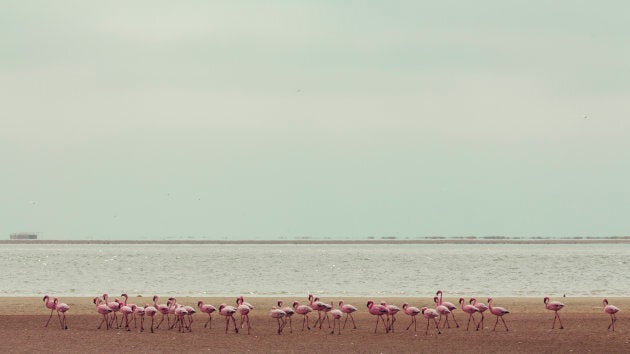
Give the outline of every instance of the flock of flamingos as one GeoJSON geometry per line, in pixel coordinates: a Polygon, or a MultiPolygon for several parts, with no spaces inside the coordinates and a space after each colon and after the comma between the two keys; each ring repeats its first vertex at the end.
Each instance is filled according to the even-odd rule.
{"type": "MultiPolygon", "coordinates": [[[[110,302],[107,293],[101,298],[96,296],[93,300],[98,314],[103,318],[96,329],[100,329],[104,323],[106,329],[123,327],[130,332],[131,322],[135,329],[140,321],[139,332],[144,331],[144,320],[147,315],[151,320],[150,331],[158,330],[166,318],[169,330],[177,327],[179,332],[192,331],[193,315],[197,310],[193,307],[180,304],[171,296],[164,305],[158,303],[158,296],[153,296],[153,306],[147,304],[143,306],[128,303],[128,294],[121,294],[122,300],[117,298],[110,302]],[[154,321],[157,314],[162,314],[156,326],[154,321]]],[[[277,333],[282,334],[284,327],[288,324],[292,334],[292,324],[291,320],[294,315],[302,316],[302,331],[305,327],[310,330],[309,316],[314,310],[318,316],[312,327],[321,329],[325,319],[330,329],[330,314],[333,322],[331,334],[337,333],[341,335],[341,319],[345,313],[344,329],[348,320],[351,319],[353,328],[357,329],[352,313],[359,311],[355,306],[339,301],[336,309],[333,302],[328,304],[309,294],[309,305],[294,301],[291,307],[284,307],[281,299],[269,312],[270,317],[277,320],[277,333]]],[[[428,334],[431,321],[435,324],[436,333],[441,334],[440,323],[442,330],[446,325],[450,329],[449,315],[456,327],[460,327],[453,313],[458,307],[451,303],[442,300],[443,293],[439,289],[434,298],[435,308],[424,307],[420,308],[410,306],[406,303],[402,305],[402,311],[411,318],[407,331],[412,325],[417,329],[416,316],[420,314],[427,320],[425,334],[428,334]]],[[[208,315],[204,328],[212,327],[212,314],[216,312],[225,318],[226,323],[225,332],[227,333],[232,322],[235,334],[239,332],[235,315],[240,316],[240,329],[246,328],[249,335],[251,329],[249,314],[255,307],[244,301],[242,295],[236,298],[236,307],[222,304],[217,308],[198,300],[197,306],[199,311],[208,315]]],[[[476,330],[483,329],[484,313],[488,309],[496,318],[493,330],[494,332],[500,320],[507,331],[509,330],[503,316],[510,313],[506,308],[493,306],[492,298],[488,298],[488,306],[471,297],[467,304],[464,298],[458,298],[463,313],[468,314],[467,331],[472,320],[476,330]],[[479,320],[475,319],[475,313],[479,313],[479,320]]],[[[378,305],[371,300],[367,302],[368,312],[376,318],[375,334],[381,322],[386,333],[393,332],[397,313],[401,311],[399,307],[382,302],[378,305]]],[[[67,328],[66,312],[71,308],[66,304],[60,303],[58,299],[45,295],[43,300],[47,309],[51,310],[49,318],[45,325],[46,328],[56,310],[62,330],[67,328]]],[[[557,301],[550,301],[549,297],[544,297],[545,308],[555,313],[552,328],[559,322],[560,329],[564,328],[558,312],[566,305],[557,301]]],[[[614,330],[618,308],[611,305],[603,298],[603,311],[612,318],[607,330],[614,330]]]]}

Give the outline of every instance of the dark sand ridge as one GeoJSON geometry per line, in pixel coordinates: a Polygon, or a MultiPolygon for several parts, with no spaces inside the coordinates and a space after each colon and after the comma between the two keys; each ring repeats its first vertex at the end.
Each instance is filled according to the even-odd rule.
{"type": "MultiPolygon", "coordinates": [[[[207,314],[195,313],[192,333],[179,333],[175,330],[159,329],[154,334],[133,330],[129,332],[123,329],[97,330],[100,319],[90,298],[69,297],[59,299],[71,306],[68,316],[69,330],[61,330],[55,316],[47,329],[43,327],[49,315],[40,297],[0,297],[0,349],[4,352],[207,352],[357,352],[365,353],[470,352],[498,353],[513,352],[595,352],[599,353],[630,352],[630,318],[626,314],[630,308],[630,298],[609,298],[610,303],[621,308],[614,333],[606,330],[611,318],[604,313],[601,298],[551,298],[565,302],[566,306],[560,313],[565,329],[552,330],[553,312],[546,310],[541,298],[494,298],[495,305],[504,307],[512,312],[504,317],[511,331],[507,332],[499,325],[496,332],[491,331],[496,318],[486,311],[485,331],[465,331],[466,315],[459,310],[454,313],[461,327],[446,329],[439,336],[431,326],[428,336],[424,332],[427,320],[418,316],[418,332],[404,330],[411,320],[403,313],[399,313],[394,333],[385,334],[381,326],[374,334],[375,318],[367,313],[366,305],[368,298],[344,298],[345,302],[355,305],[359,310],[355,317],[358,329],[343,329],[341,335],[331,334],[326,323],[322,329],[301,330],[301,319],[296,315],[293,319],[293,334],[287,327],[282,335],[276,334],[276,321],[269,316],[269,309],[275,304],[276,298],[245,297],[257,308],[251,313],[252,334],[225,332],[225,320],[215,312],[212,329],[203,329],[207,314]]],[[[432,306],[431,298],[374,298],[399,306],[408,301],[412,306],[432,306]]],[[[221,303],[235,304],[235,298],[178,298],[178,302],[196,307],[198,299],[217,306],[221,303]]],[[[150,297],[136,297],[132,295],[128,301],[139,304],[150,303],[150,297]]],[[[284,298],[285,305],[295,300],[306,303],[305,298],[284,298]]],[[[336,301],[340,298],[321,298],[324,302],[336,301]]],[[[457,303],[457,299],[446,296],[444,300],[457,303]]],[[[487,298],[479,296],[480,301],[486,302],[487,298]]]]}

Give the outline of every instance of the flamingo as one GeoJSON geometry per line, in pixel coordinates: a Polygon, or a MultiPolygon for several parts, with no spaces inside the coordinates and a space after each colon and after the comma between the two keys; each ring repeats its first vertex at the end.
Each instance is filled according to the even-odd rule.
{"type": "Polygon", "coordinates": [[[250,334],[251,325],[250,324],[249,313],[254,307],[250,304],[246,302],[243,301],[243,297],[239,296],[236,301],[237,305],[237,311],[239,312],[240,316],[241,324],[241,328],[243,328],[245,320],[247,322],[247,326],[248,334],[250,334]]]}
{"type": "Polygon", "coordinates": [[[292,333],[292,317],[295,313],[294,309],[292,307],[286,306],[288,307],[283,307],[283,301],[278,299],[277,304],[278,308],[282,310],[285,314],[284,319],[283,317],[284,325],[286,325],[288,318],[288,322],[290,327],[290,333],[292,333]]]}
{"type": "Polygon", "coordinates": [[[417,330],[416,316],[420,313],[421,313],[421,310],[416,307],[409,306],[409,304],[408,303],[404,303],[402,307],[403,307],[403,312],[408,315],[411,316],[411,321],[407,328],[408,331],[410,327],[413,323],[414,325],[414,331],[418,331],[417,330]]]}
{"type": "Polygon", "coordinates": [[[155,328],[158,329],[162,322],[163,322],[165,315],[167,319],[167,326],[170,326],[170,316],[169,318],[170,311],[169,307],[170,305],[170,301],[167,301],[167,304],[158,304],[158,297],[156,294],[153,298],[154,306],[156,310],[162,314],[162,316],[161,320],[155,328]]]}
{"type": "Polygon", "coordinates": [[[107,317],[113,310],[105,304],[100,303],[103,301],[98,297],[96,297],[92,300],[96,307],[96,311],[103,316],[103,319],[97,328],[98,329],[100,329],[104,321],[106,324],[106,329],[109,329],[110,327],[109,321],[107,317]]]}
{"type": "Polygon", "coordinates": [[[174,314],[176,318],[176,323],[175,321],[174,325],[178,323],[179,323],[178,330],[180,332],[184,332],[187,328],[190,332],[190,330],[186,324],[185,319],[185,317],[189,314],[183,305],[177,305],[175,309],[174,310],[174,314]]]}
{"type": "Polygon", "coordinates": [[[285,324],[284,317],[287,315],[284,311],[273,306],[271,310],[270,311],[270,316],[275,319],[277,320],[278,327],[277,332],[279,336],[281,334],[285,324]]]}
{"type": "Polygon", "coordinates": [[[610,330],[612,325],[612,331],[614,331],[614,324],[617,320],[616,317],[616,313],[620,310],[616,306],[610,305],[609,306],[608,301],[605,297],[603,300],[604,312],[610,315],[611,319],[611,323],[608,327],[608,330],[610,330]]]}
{"type": "Polygon", "coordinates": [[[488,298],[488,306],[491,313],[497,317],[493,330],[494,332],[496,329],[496,327],[500,318],[504,325],[506,329],[506,331],[509,331],[507,325],[502,317],[506,314],[507,314],[511,313],[505,309],[501,307],[494,307],[492,304],[493,299],[492,298],[488,298]]]}
{"type": "Polygon", "coordinates": [[[469,325],[471,318],[478,331],[478,326],[473,316],[473,314],[479,311],[478,308],[473,305],[467,304],[465,304],[465,302],[464,298],[460,298],[459,301],[460,304],[463,312],[469,314],[469,319],[467,325],[467,332],[469,329],[469,325]]]}
{"type": "MultiPolygon", "coordinates": [[[[151,328],[150,326],[151,333],[154,333],[154,319],[155,315],[160,311],[157,308],[148,304],[146,304],[144,308],[144,312],[147,316],[151,317],[151,328]]],[[[154,296],[154,300],[155,302],[155,298],[154,296]]]]}
{"type": "Polygon", "coordinates": [[[554,321],[551,329],[555,329],[555,323],[557,318],[560,324],[560,329],[564,329],[560,318],[558,312],[560,310],[565,306],[563,303],[556,301],[550,301],[549,297],[544,297],[544,302],[546,310],[550,310],[555,312],[554,321]]]}
{"type": "Polygon", "coordinates": [[[324,314],[324,315],[320,322],[320,329],[323,324],[323,320],[325,317],[330,329],[330,320],[328,315],[329,313],[333,308],[332,306],[326,303],[320,301],[319,297],[315,297],[315,302],[320,304],[323,305],[322,310],[324,314]]]}
{"type": "Polygon", "coordinates": [[[307,329],[310,330],[308,314],[313,310],[312,308],[306,305],[300,305],[298,301],[294,301],[293,303],[293,307],[296,313],[302,315],[303,315],[303,323],[302,332],[304,329],[304,325],[306,324],[307,329]]]}
{"type": "Polygon", "coordinates": [[[331,308],[330,312],[332,317],[333,317],[333,327],[331,333],[332,334],[334,334],[335,324],[337,324],[338,330],[338,334],[340,335],[341,326],[340,319],[343,315],[343,312],[339,309],[333,309],[333,303],[331,300],[331,308]]]}
{"type": "MultiPolygon", "coordinates": [[[[438,305],[442,305],[446,306],[449,310],[452,318],[455,323],[457,328],[459,328],[458,322],[456,320],[454,316],[453,311],[457,309],[457,307],[453,304],[449,302],[443,301],[443,293],[441,289],[436,292],[436,296],[439,295],[439,300],[438,305]]],[[[448,316],[447,319],[448,321],[448,316]]]]}
{"type": "Polygon", "coordinates": [[[188,326],[189,332],[192,332],[193,314],[197,313],[196,312],[196,311],[193,307],[187,305],[183,306],[187,313],[187,317],[189,321],[188,326]]]}
{"type": "Polygon", "coordinates": [[[308,297],[310,304],[309,306],[314,310],[318,312],[318,318],[313,327],[317,327],[318,322],[320,330],[323,323],[323,319],[321,313],[323,310],[325,314],[325,318],[328,320],[329,329],[330,328],[330,324],[329,319],[327,313],[329,310],[327,312],[329,305],[319,301],[319,298],[314,298],[312,294],[309,294],[308,297]]]}
{"type": "Polygon", "coordinates": [[[236,321],[233,314],[237,312],[237,310],[235,307],[224,304],[219,305],[219,314],[226,317],[226,326],[225,333],[227,333],[229,325],[230,319],[231,318],[233,322],[234,326],[234,329],[235,333],[238,333],[238,329],[236,325],[236,321]]]}
{"type": "Polygon", "coordinates": [[[376,333],[378,327],[379,319],[382,321],[387,333],[389,332],[388,326],[385,323],[385,321],[382,316],[388,314],[388,312],[387,308],[381,305],[374,304],[374,301],[370,300],[367,302],[367,306],[370,314],[377,316],[375,329],[374,333],[376,333]]]}
{"type": "MultiPolygon", "coordinates": [[[[116,301],[117,299],[113,302],[108,302],[108,294],[104,293],[103,295],[103,299],[106,305],[113,311],[113,315],[109,322],[111,322],[116,321],[117,328],[119,328],[119,325],[117,317],[117,312],[119,312],[120,308],[120,303],[116,301]]],[[[112,327],[111,323],[110,323],[110,327],[112,327]]]]}
{"type": "Polygon", "coordinates": [[[443,329],[447,324],[449,329],[450,328],[450,324],[448,321],[448,315],[452,313],[451,312],[447,306],[439,304],[439,300],[437,296],[435,296],[433,300],[436,305],[435,311],[438,313],[440,318],[439,319],[438,324],[441,323],[442,316],[445,316],[445,322],[442,326],[443,329]]]}
{"type": "Polygon", "coordinates": [[[55,306],[55,308],[57,312],[60,323],[62,329],[68,329],[66,321],[66,317],[65,312],[67,312],[70,308],[67,304],[63,303],[59,303],[59,302],[58,298],[54,298],[53,302],[55,306]]]}
{"type": "Polygon", "coordinates": [[[133,310],[131,306],[126,305],[123,303],[121,303],[119,299],[116,299],[117,303],[118,301],[120,305],[120,312],[122,313],[124,321],[125,321],[125,328],[129,331],[130,331],[129,320],[129,315],[133,315],[133,310]]]}
{"type": "Polygon", "coordinates": [[[121,294],[121,298],[124,298],[123,305],[123,306],[127,306],[132,309],[131,315],[132,319],[130,320],[134,322],[134,327],[136,327],[136,325],[135,312],[133,312],[134,304],[129,304],[128,301],[128,296],[126,293],[122,293],[124,294],[121,294]]]}
{"type": "Polygon", "coordinates": [[[484,328],[484,312],[489,309],[488,308],[484,303],[479,302],[478,303],[476,298],[470,298],[469,303],[476,307],[481,315],[481,319],[479,323],[477,325],[477,330],[481,327],[482,331],[484,328]]]}
{"type": "Polygon", "coordinates": [[[357,329],[352,313],[357,311],[357,308],[354,306],[349,304],[345,304],[343,300],[340,300],[338,304],[341,311],[346,314],[346,319],[345,319],[343,328],[345,329],[345,326],[348,319],[349,316],[352,320],[353,325],[354,329],[357,329]]]}
{"type": "Polygon", "coordinates": [[[167,305],[169,310],[168,316],[173,315],[174,321],[173,325],[171,325],[167,321],[167,325],[169,329],[172,329],[178,324],[179,320],[179,316],[175,315],[175,311],[180,305],[176,302],[176,298],[172,297],[169,297],[167,301],[167,305]]]}
{"type": "Polygon", "coordinates": [[[394,305],[388,305],[386,302],[382,301],[381,304],[383,306],[388,310],[387,318],[388,326],[390,332],[394,332],[393,326],[395,321],[396,321],[395,314],[399,312],[400,308],[394,305]],[[390,320],[390,315],[391,317],[391,323],[390,320]]]}
{"type": "Polygon", "coordinates": [[[441,334],[438,321],[436,319],[439,315],[437,311],[434,309],[430,309],[426,307],[422,307],[421,309],[421,313],[427,320],[427,325],[425,333],[425,335],[428,334],[428,330],[431,318],[434,322],[439,335],[440,334],[441,334]]]}
{"type": "Polygon", "coordinates": [[[129,307],[131,307],[134,315],[134,327],[136,323],[136,317],[140,317],[141,326],[140,327],[140,333],[144,330],[143,326],[145,311],[146,310],[142,307],[133,304],[129,307]]]}
{"type": "Polygon", "coordinates": [[[55,306],[54,301],[50,301],[50,299],[49,295],[45,295],[43,298],[44,303],[46,308],[51,310],[51,312],[48,320],[45,325],[45,327],[47,327],[55,309],[55,306]]]}
{"type": "Polygon", "coordinates": [[[204,304],[204,302],[200,300],[199,302],[198,300],[198,307],[202,313],[207,313],[209,317],[208,321],[204,324],[204,328],[207,328],[208,325],[210,325],[209,329],[210,327],[211,329],[212,313],[216,311],[215,307],[209,304],[204,304]]]}

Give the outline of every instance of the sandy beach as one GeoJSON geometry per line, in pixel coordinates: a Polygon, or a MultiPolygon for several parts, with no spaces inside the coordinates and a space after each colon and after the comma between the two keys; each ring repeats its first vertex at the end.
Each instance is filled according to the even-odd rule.
{"type": "MultiPolygon", "coordinates": [[[[124,329],[96,330],[101,318],[96,312],[90,298],[76,297],[59,299],[72,307],[67,315],[69,330],[61,330],[55,315],[46,329],[44,325],[50,314],[39,297],[2,297],[0,301],[0,334],[4,340],[0,343],[2,352],[216,352],[357,352],[361,353],[474,352],[495,353],[516,352],[630,352],[630,331],[625,309],[630,308],[630,298],[609,298],[610,303],[620,308],[615,332],[606,331],[611,318],[603,312],[601,298],[559,298],[567,305],[560,313],[565,329],[551,329],[554,313],[545,309],[542,298],[494,298],[495,305],[507,308],[511,313],[505,316],[509,329],[507,333],[500,323],[493,333],[495,317],[486,311],[485,330],[475,331],[471,322],[471,331],[466,331],[467,316],[459,310],[454,312],[460,328],[444,329],[439,336],[433,327],[429,327],[429,335],[425,334],[426,320],[418,315],[418,331],[404,330],[411,321],[402,311],[397,316],[394,332],[386,334],[381,326],[374,334],[375,318],[367,313],[367,298],[343,298],[346,302],[354,305],[360,310],[355,315],[358,330],[350,329],[350,324],[338,334],[331,335],[327,323],[321,329],[301,330],[301,317],[293,316],[293,334],[287,326],[281,335],[276,334],[276,322],[268,314],[277,299],[252,297],[245,299],[256,307],[251,316],[252,330],[249,336],[244,330],[237,334],[232,331],[225,332],[225,320],[217,314],[213,314],[212,329],[203,329],[207,314],[195,313],[192,333],[181,333],[163,328],[158,329],[152,334],[147,330],[141,333],[132,327],[130,332],[124,329]]],[[[179,303],[196,307],[198,299],[217,306],[222,303],[234,304],[235,298],[177,298],[179,303]]],[[[429,299],[407,298],[373,299],[401,306],[405,302],[418,307],[432,305],[429,299]]],[[[151,302],[149,297],[130,296],[129,302],[140,304],[151,302]]],[[[285,304],[295,300],[305,303],[305,298],[284,298],[285,304]]],[[[326,302],[337,302],[338,298],[321,298],[326,302]]],[[[445,301],[457,302],[457,298],[445,297],[445,301]]],[[[310,316],[312,320],[317,318],[316,314],[310,316]]]]}

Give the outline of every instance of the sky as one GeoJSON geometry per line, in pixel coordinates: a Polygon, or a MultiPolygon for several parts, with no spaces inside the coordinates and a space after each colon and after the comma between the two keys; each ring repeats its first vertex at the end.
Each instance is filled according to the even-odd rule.
{"type": "Polygon", "coordinates": [[[207,238],[216,239],[416,237],[439,236],[581,237],[630,235],[630,29],[630,3],[623,1],[230,1],[4,1],[0,8],[0,239],[14,232],[38,232],[41,239],[130,239],[207,238]]]}

